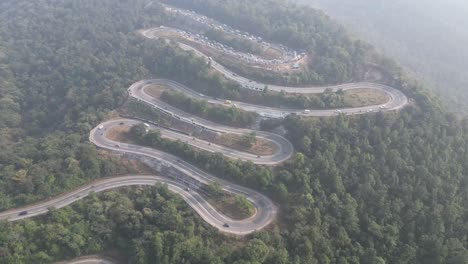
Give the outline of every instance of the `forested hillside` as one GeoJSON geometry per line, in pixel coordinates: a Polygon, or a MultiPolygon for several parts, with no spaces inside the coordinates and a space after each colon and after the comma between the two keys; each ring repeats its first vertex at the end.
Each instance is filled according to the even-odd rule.
{"type": "Polygon", "coordinates": [[[358,40],[353,40],[345,33],[343,28],[327,17],[321,12],[312,9],[294,8],[280,1],[269,1],[253,2],[244,0],[227,2],[215,0],[209,1],[194,1],[177,0],[165,2],[196,11],[239,29],[264,38],[270,41],[281,43],[296,49],[308,51],[312,57],[309,70],[298,74],[291,84],[324,84],[348,82],[362,79],[366,71],[366,65],[375,61],[374,54],[368,45],[358,40]]]}
{"type": "Polygon", "coordinates": [[[446,104],[454,111],[467,111],[468,85],[468,78],[466,74],[468,67],[468,31],[466,26],[468,22],[468,5],[466,1],[460,0],[432,0],[384,1],[362,0],[349,1],[343,0],[294,0],[299,3],[308,4],[321,9],[340,21],[351,31],[373,44],[380,50],[389,56],[395,57],[401,64],[405,66],[424,83],[427,88],[431,88],[444,99],[446,104]]]}
{"type": "MultiPolygon", "coordinates": [[[[312,263],[369,264],[381,263],[460,264],[468,262],[468,121],[448,114],[415,82],[407,78],[392,61],[378,56],[366,43],[351,39],[342,28],[318,11],[306,8],[298,9],[276,0],[240,1],[236,0],[175,0],[173,4],[193,8],[226,23],[279,42],[310,50],[318,57],[314,70],[306,74],[326,84],[359,79],[367,62],[378,63],[388,77],[383,81],[400,89],[416,101],[399,113],[323,118],[303,118],[292,116],[284,120],[264,122],[263,127],[284,126],[298,153],[288,162],[273,169],[228,159],[220,155],[201,155],[183,144],[175,143],[163,146],[211,173],[260,190],[276,201],[280,207],[280,217],[271,227],[244,238],[224,236],[202,221],[182,199],[169,192],[166,187],[130,188],[93,195],[66,208],[24,221],[0,223],[0,263],[49,263],[88,254],[109,253],[127,263],[217,263],[258,264],[312,263]]],[[[239,87],[211,73],[205,61],[179,49],[176,45],[155,40],[146,40],[135,33],[138,29],[165,24],[169,18],[158,3],[144,0],[35,0],[7,0],[0,3],[0,210],[38,201],[99,178],[131,173],[117,160],[101,155],[88,141],[89,131],[125,102],[127,85],[145,78],[169,78],[199,89],[228,91],[239,87]]]]}

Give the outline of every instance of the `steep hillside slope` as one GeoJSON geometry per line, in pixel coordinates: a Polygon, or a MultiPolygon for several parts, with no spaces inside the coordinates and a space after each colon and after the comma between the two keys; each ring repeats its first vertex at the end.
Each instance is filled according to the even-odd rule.
{"type": "Polygon", "coordinates": [[[419,0],[397,1],[383,1],[361,0],[350,1],[340,0],[294,0],[300,3],[305,3],[321,9],[333,17],[338,19],[351,31],[355,32],[360,37],[373,44],[386,55],[396,58],[402,65],[407,67],[410,71],[443,98],[453,111],[468,110],[466,102],[468,98],[468,44],[468,4],[462,0],[439,0],[429,1],[419,0]]]}

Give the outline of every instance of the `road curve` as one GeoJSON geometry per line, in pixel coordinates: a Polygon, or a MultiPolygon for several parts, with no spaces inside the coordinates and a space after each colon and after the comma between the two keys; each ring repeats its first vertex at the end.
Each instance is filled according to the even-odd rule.
{"type": "MultiPolygon", "coordinates": [[[[293,155],[294,149],[290,141],[283,137],[273,133],[262,131],[247,129],[236,128],[217,124],[191,114],[187,113],[169,105],[150,95],[146,92],[146,88],[152,85],[161,84],[193,97],[203,98],[214,104],[222,104],[222,101],[203,96],[176,82],[162,79],[156,79],[152,80],[146,80],[137,82],[130,86],[128,90],[130,96],[155,108],[162,112],[194,125],[220,133],[227,133],[241,136],[250,133],[254,132],[258,138],[262,139],[271,143],[276,147],[274,155],[257,155],[235,150],[225,147],[199,140],[194,141],[192,137],[163,128],[159,128],[163,136],[174,139],[178,139],[198,148],[213,152],[219,152],[229,157],[264,165],[276,165],[288,159],[293,155]]],[[[239,103],[238,107],[250,111],[262,111],[263,107],[239,103]]],[[[274,114],[272,111],[268,113],[274,114]]],[[[103,124],[108,126],[108,123],[103,124]]]]}
{"type": "MultiPolygon", "coordinates": [[[[257,136],[275,145],[275,152],[271,155],[259,155],[248,153],[199,139],[162,127],[151,124],[147,124],[149,125],[148,129],[160,130],[162,138],[174,140],[179,140],[199,149],[214,153],[220,153],[228,157],[245,161],[250,161],[256,164],[267,165],[276,165],[288,159],[293,155],[294,151],[292,144],[286,139],[278,135],[266,133],[258,133],[257,136]]],[[[122,125],[129,126],[137,125],[142,123],[141,121],[130,119],[124,119],[115,119],[101,123],[99,126],[101,129],[101,134],[94,135],[94,139],[107,140],[105,132],[122,125]]],[[[242,135],[247,130],[239,129],[240,130],[231,132],[234,134],[242,135]]],[[[219,133],[230,133],[227,129],[223,130],[214,127],[215,131],[223,131],[219,133]]],[[[192,123],[200,124],[197,119],[193,119],[192,123]]],[[[206,128],[210,128],[206,123],[202,123],[206,128]]],[[[118,142],[112,142],[115,145],[120,143],[118,142]]]]}
{"type": "MultiPolygon", "coordinates": [[[[211,67],[222,74],[226,78],[239,83],[244,88],[254,90],[263,90],[266,85],[269,90],[280,92],[300,94],[313,94],[322,93],[328,90],[336,91],[341,90],[366,89],[370,89],[382,91],[388,95],[389,100],[382,104],[368,106],[349,108],[332,109],[322,110],[312,110],[305,112],[301,109],[278,109],[267,107],[255,106],[256,109],[263,108],[260,114],[267,113],[263,116],[272,117],[283,117],[288,114],[292,113],[307,116],[320,116],[324,117],[337,115],[343,113],[352,115],[383,111],[392,111],[399,110],[406,106],[409,102],[408,98],[399,90],[386,85],[368,82],[349,83],[337,85],[316,87],[317,86],[307,87],[295,87],[281,86],[257,82],[238,75],[228,69],[194,47],[180,42],[176,43],[184,50],[193,52],[197,55],[211,61],[211,67]]],[[[162,28],[151,28],[138,31],[143,37],[150,39],[158,39],[161,37],[158,34],[162,28]]]]}
{"type": "Polygon", "coordinates": [[[110,260],[109,260],[102,258],[96,257],[94,258],[82,259],[74,260],[66,262],[64,263],[71,264],[114,264],[114,262],[110,260]]]}
{"type": "MultiPolygon", "coordinates": [[[[222,232],[240,235],[245,235],[261,229],[270,224],[276,217],[278,209],[270,199],[258,192],[215,177],[172,155],[161,151],[145,147],[113,141],[107,137],[107,131],[123,122],[130,126],[140,121],[123,119],[104,122],[90,132],[90,141],[98,147],[115,152],[129,154],[156,160],[163,162],[167,166],[172,167],[200,183],[205,184],[215,181],[219,182],[226,192],[245,195],[249,201],[253,203],[256,208],[256,213],[247,219],[239,220],[232,219],[222,214],[212,207],[197,191],[190,189],[183,183],[167,177],[135,175],[103,179],[81,187],[52,199],[23,207],[10,210],[0,213],[0,220],[15,221],[46,213],[52,208],[61,208],[85,197],[94,192],[100,192],[124,186],[166,184],[170,190],[180,195],[200,216],[205,221],[222,232]]],[[[389,101],[380,105],[332,110],[321,110],[285,109],[248,104],[240,102],[232,102],[238,107],[247,111],[253,111],[265,117],[283,117],[290,114],[295,114],[307,116],[333,116],[341,113],[348,114],[361,114],[380,111],[393,111],[401,109],[408,104],[408,99],[401,91],[385,85],[365,82],[322,87],[290,87],[271,85],[267,85],[270,90],[291,93],[320,93],[326,90],[374,89],[383,91],[389,95],[389,101]]],[[[223,104],[224,102],[198,93],[180,84],[170,80],[155,79],[136,82],[128,90],[130,96],[168,114],[196,125],[222,133],[243,134],[252,132],[252,130],[235,128],[219,125],[184,112],[167,104],[153,97],[145,91],[148,86],[156,84],[162,84],[195,98],[207,100],[211,104],[223,104]]],[[[199,140],[194,140],[174,131],[158,127],[164,137],[185,141],[198,148],[213,152],[219,152],[230,157],[265,165],[274,165],[289,159],[293,154],[294,150],[292,144],[284,137],[271,133],[260,131],[255,131],[257,136],[276,144],[277,150],[273,155],[265,156],[258,156],[231,149],[199,140]]],[[[237,82],[246,89],[262,90],[267,84],[252,81],[237,75],[216,62],[212,60],[211,64],[213,68],[221,73],[227,78],[237,82]]],[[[156,28],[139,31],[144,36],[151,39],[158,38],[156,28]]],[[[207,59],[211,59],[197,49],[182,43],[178,43],[182,49],[192,51],[207,59]]],[[[70,262],[73,263],[113,263],[96,257],[95,262],[70,262]]]]}
{"type": "Polygon", "coordinates": [[[115,264],[117,263],[108,258],[99,256],[93,256],[95,255],[91,256],[85,256],[71,260],[58,262],[54,263],[55,264],[115,264]]]}
{"type": "MultiPolygon", "coordinates": [[[[202,184],[208,184],[215,181],[220,183],[224,191],[230,193],[238,195],[244,195],[256,208],[256,213],[248,219],[236,220],[230,218],[218,212],[195,191],[184,192],[180,193],[176,188],[176,192],[182,195],[189,204],[206,222],[223,232],[241,235],[245,235],[264,228],[274,220],[277,214],[277,208],[273,202],[264,195],[255,191],[216,177],[205,172],[193,165],[165,152],[154,149],[136,145],[116,142],[106,137],[106,131],[118,123],[106,122],[103,127],[99,126],[93,129],[90,134],[90,141],[100,148],[120,153],[131,154],[156,160],[163,162],[165,166],[171,167],[202,184]],[[187,194],[194,199],[187,199],[187,194]],[[225,226],[226,222],[229,226],[225,226]]],[[[170,187],[177,184],[179,188],[186,188],[187,185],[164,177],[167,184],[171,183],[170,187]]]]}
{"type": "MultiPolygon", "coordinates": [[[[257,211],[254,215],[247,219],[241,220],[234,220],[220,213],[209,204],[198,192],[187,189],[185,184],[179,182],[165,177],[149,175],[133,175],[103,179],[81,187],[73,191],[49,200],[20,208],[13,209],[0,213],[0,220],[16,221],[47,213],[50,208],[62,208],[86,197],[91,193],[97,193],[112,189],[128,186],[142,186],[147,185],[152,186],[158,183],[166,184],[170,190],[180,195],[202,218],[206,222],[221,231],[227,233],[239,235],[245,235],[261,229],[269,224],[275,217],[277,212],[277,208],[266,196],[251,190],[222,180],[216,179],[223,185],[226,192],[246,195],[249,200],[256,206],[257,211]],[[27,215],[19,215],[24,211],[28,211],[27,215]],[[229,227],[224,227],[225,223],[229,224],[229,227]]],[[[191,172],[204,181],[214,180],[214,176],[206,175],[195,169],[191,172]]],[[[179,166],[185,170],[194,169],[191,165],[181,161],[179,166]]]]}

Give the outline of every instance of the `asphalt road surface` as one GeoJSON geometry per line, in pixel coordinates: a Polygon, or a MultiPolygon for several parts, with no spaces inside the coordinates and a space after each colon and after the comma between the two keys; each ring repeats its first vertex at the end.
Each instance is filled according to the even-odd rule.
{"type": "MultiPolygon", "coordinates": [[[[61,208],[86,197],[91,193],[95,193],[126,186],[134,186],[153,185],[157,183],[166,184],[170,190],[180,195],[195,212],[205,221],[222,232],[240,235],[245,235],[261,229],[270,224],[275,218],[278,210],[274,203],[267,197],[260,193],[213,176],[174,156],[161,151],[145,147],[113,141],[107,137],[107,132],[114,127],[124,124],[129,126],[141,122],[136,120],[124,119],[106,121],[90,131],[90,141],[98,147],[115,152],[131,154],[161,161],[199,182],[207,184],[214,181],[218,181],[226,192],[245,195],[250,202],[256,207],[256,213],[247,219],[235,220],[228,217],[219,212],[211,205],[196,191],[188,188],[184,183],[162,176],[146,175],[133,175],[99,180],[57,197],[20,208],[13,209],[0,213],[0,220],[15,221],[46,213],[52,208],[61,208]]],[[[290,114],[295,114],[307,116],[332,116],[340,114],[362,114],[381,111],[396,111],[408,105],[408,98],[400,91],[391,87],[374,83],[362,82],[323,87],[287,87],[268,84],[268,90],[281,91],[288,93],[321,93],[328,89],[334,90],[369,89],[381,90],[389,95],[389,102],[379,105],[351,108],[323,110],[285,109],[254,105],[241,102],[232,102],[230,107],[237,107],[244,110],[255,112],[264,117],[280,118],[290,114]]],[[[241,129],[220,125],[189,114],[170,106],[148,94],[146,88],[155,84],[161,84],[195,98],[207,100],[211,104],[226,105],[226,102],[200,94],[180,84],[170,80],[155,79],[136,82],[128,89],[129,95],[139,101],[175,117],[192,124],[221,133],[228,133],[242,135],[254,131],[249,129],[241,129]]],[[[253,162],[257,164],[272,165],[278,164],[290,158],[294,152],[292,144],[284,137],[271,133],[260,131],[255,131],[257,136],[274,144],[276,148],[275,154],[258,156],[189,137],[171,130],[153,126],[161,131],[163,137],[182,140],[195,147],[212,152],[218,152],[229,157],[253,162]]],[[[237,82],[247,89],[262,90],[266,84],[253,81],[237,75],[213,60],[211,66],[227,78],[237,82]]],[[[111,261],[98,257],[71,261],[67,263],[112,263],[111,261]]],[[[148,38],[159,38],[157,28],[139,31],[142,35],[148,38]]],[[[183,49],[190,50],[203,57],[211,59],[204,54],[194,48],[182,43],[178,43],[183,49]]]]}
{"type": "MultiPolygon", "coordinates": [[[[292,145],[288,140],[281,136],[276,134],[262,131],[247,129],[236,128],[217,124],[191,114],[187,113],[169,105],[150,95],[146,92],[146,88],[156,84],[165,85],[173,89],[193,97],[202,98],[207,99],[210,103],[221,104],[225,101],[217,100],[201,95],[186,87],[173,81],[161,79],[155,79],[153,80],[146,80],[135,83],[128,89],[129,95],[141,102],[145,103],[167,114],[198,126],[207,129],[221,133],[226,133],[238,135],[243,135],[254,132],[258,138],[268,141],[275,145],[276,150],[274,154],[269,156],[257,155],[235,150],[225,147],[199,140],[194,141],[191,137],[162,128],[160,130],[163,136],[174,139],[178,139],[191,145],[212,152],[219,152],[233,158],[252,161],[257,164],[274,165],[282,162],[288,159],[292,156],[294,150],[292,145]]],[[[238,107],[255,111],[256,106],[239,103],[238,107]]],[[[263,107],[258,108],[263,110],[263,107]]]]}
{"type": "MultiPolygon", "coordinates": [[[[257,134],[257,137],[270,142],[275,146],[275,152],[271,155],[258,155],[245,152],[199,139],[158,126],[148,124],[148,129],[158,129],[161,133],[161,137],[173,140],[179,140],[197,148],[214,153],[220,153],[228,157],[245,161],[250,161],[256,164],[269,165],[275,165],[289,159],[293,155],[294,151],[292,144],[288,140],[281,136],[275,134],[262,132],[257,134]]],[[[101,128],[100,134],[94,136],[95,139],[106,140],[106,132],[112,129],[123,125],[130,126],[141,124],[141,121],[129,119],[115,119],[101,123],[97,128],[101,128]]],[[[199,119],[193,119],[191,122],[198,124],[203,124],[204,128],[211,129],[212,127],[205,123],[198,123],[199,119]]],[[[240,129],[238,130],[234,129],[232,133],[241,135],[246,131],[251,131],[249,130],[240,129]]],[[[222,133],[230,133],[228,129],[219,128],[213,127],[213,130],[218,131],[222,131],[222,133]]],[[[115,145],[120,142],[110,142],[115,145]]]]}
{"type": "MultiPolygon", "coordinates": [[[[265,196],[252,190],[222,180],[216,179],[212,175],[205,174],[188,163],[174,161],[178,158],[172,157],[166,161],[172,163],[184,170],[191,171],[192,176],[197,178],[204,182],[215,180],[222,184],[226,192],[245,195],[256,207],[256,213],[247,219],[241,220],[234,220],[220,213],[215,209],[197,192],[187,188],[185,184],[165,177],[150,175],[133,175],[103,179],[81,187],[73,191],[52,199],[35,204],[2,212],[0,215],[0,220],[15,221],[43,214],[48,212],[50,208],[62,208],[86,197],[91,193],[96,193],[126,186],[152,186],[158,183],[166,184],[170,190],[178,194],[209,224],[213,226],[222,232],[240,235],[245,235],[261,229],[266,226],[275,218],[277,211],[276,206],[265,196]],[[27,214],[21,215],[26,210],[27,214]],[[224,226],[227,223],[229,227],[224,226]]],[[[151,149],[143,148],[142,155],[151,156],[151,149]]],[[[138,151],[128,149],[122,151],[138,153],[138,151]]],[[[154,154],[155,157],[160,158],[159,154],[154,154]]],[[[162,155],[168,157],[166,153],[162,155]]]]}
{"type": "Polygon", "coordinates": [[[115,262],[105,257],[97,256],[85,256],[72,260],[62,262],[58,262],[54,264],[115,264],[115,262]]]}
{"type": "MultiPolygon", "coordinates": [[[[332,109],[322,110],[315,110],[303,111],[306,109],[277,109],[268,107],[254,106],[247,104],[243,104],[242,108],[246,110],[253,110],[263,116],[270,117],[283,117],[292,113],[307,116],[330,116],[337,115],[341,113],[352,115],[383,111],[392,111],[399,110],[406,106],[409,102],[408,98],[400,91],[392,87],[377,83],[365,82],[350,83],[330,86],[312,87],[291,87],[274,85],[257,82],[238,75],[234,73],[197,49],[184,43],[178,42],[179,45],[183,50],[192,51],[199,56],[211,61],[211,67],[221,73],[226,78],[238,82],[243,88],[254,90],[263,90],[266,85],[269,90],[288,93],[312,94],[323,93],[326,89],[334,91],[343,90],[343,91],[355,89],[370,89],[382,91],[388,95],[389,101],[382,104],[351,108],[332,109]]],[[[160,28],[151,28],[151,29],[140,30],[140,34],[149,39],[159,39],[160,28]]],[[[240,101],[235,103],[241,105],[240,101]]]]}
{"type": "Polygon", "coordinates": [[[218,212],[194,190],[185,191],[186,185],[182,183],[163,177],[157,177],[158,181],[163,181],[169,185],[170,189],[182,195],[191,207],[208,223],[223,232],[241,235],[249,234],[263,228],[273,221],[277,213],[277,208],[271,200],[262,194],[255,191],[216,177],[205,172],[173,155],[154,149],[130,144],[115,142],[106,137],[106,132],[113,126],[120,125],[120,121],[114,122],[105,122],[103,128],[101,125],[91,131],[90,136],[90,141],[101,148],[117,152],[142,156],[164,162],[166,166],[172,167],[202,184],[208,184],[215,181],[220,183],[224,191],[229,193],[243,195],[256,207],[256,213],[252,217],[242,220],[234,220],[218,212]]]}

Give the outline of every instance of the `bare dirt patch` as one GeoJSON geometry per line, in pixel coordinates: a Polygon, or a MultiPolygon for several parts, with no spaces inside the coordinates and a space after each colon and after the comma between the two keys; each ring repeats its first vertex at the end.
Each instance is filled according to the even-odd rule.
{"type": "Polygon", "coordinates": [[[126,126],[120,126],[118,127],[114,127],[108,130],[106,134],[106,137],[114,141],[120,142],[124,143],[135,144],[136,142],[132,140],[132,136],[130,134],[130,127],[126,126]]]}
{"type": "Polygon", "coordinates": [[[391,98],[384,92],[379,90],[369,89],[354,89],[352,90],[345,91],[344,96],[344,102],[346,106],[352,107],[365,106],[383,104],[387,102],[391,98]]]}
{"type": "Polygon", "coordinates": [[[265,50],[263,55],[264,55],[266,59],[280,59],[282,55],[282,51],[279,50],[275,48],[271,47],[267,47],[265,50]]]}
{"type": "MultiPolygon", "coordinates": [[[[253,209],[254,208],[253,212],[250,210],[244,208],[240,208],[236,203],[236,196],[227,193],[223,193],[220,197],[206,194],[202,194],[207,200],[211,204],[218,210],[224,214],[234,219],[245,219],[253,215],[256,211],[252,204],[253,209]]],[[[126,169],[127,173],[150,174],[154,174],[154,171],[149,167],[141,162],[134,160],[123,159],[119,159],[118,162],[122,167],[126,169]]],[[[107,137],[112,140],[126,143],[135,144],[135,142],[131,140],[131,136],[129,132],[130,128],[126,126],[122,126],[120,127],[115,127],[107,132],[107,137]]],[[[102,151],[102,155],[111,157],[108,151],[102,151]]]]}
{"type": "Polygon", "coordinates": [[[161,94],[165,91],[169,89],[171,89],[170,88],[164,85],[160,85],[157,84],[153,85],[152,85],[145,88],[145,91],[150,95],[156,98],[160,98],[161,94]]]}
{"type": "Polygon", "coordinates": [[[244,210],[240,208],[236,205],[235,196],[227,193],[224,193],[222,197],[213,197],[202,192],[202,196],[215,208],[220,212],[229,217],[236,220],[241,220],[246,219],[252,216],[257,212],[255,206],[253,213],[248,211],[249,210],[244,210]]]}
{"type": "Polygon", "coordinates": [[[120,166],[117,171],[116,176],[122,176],[132,174],[153,175],[157,173],[157,172],[147,165],[137,160],[133,160],[125,158],[122,158],[114,155],[110,152],[106,150],[100,150],[99,153],[102,156],[119,164],[120,166]]]}
{"type": "Polygon", "coordinates": [[[121,164],[131,172],[137,174],[149,175],[157,173],[152,169],[152,168],[145,164],[137,160],[132,160],[122,159],[121,162],[121,164]]]}
{"type": "Polygon", "coordinates": [[[238,150],[243,151],[257,155],[273,155],[277,149],[275,145],[268,141],[261,139],[257,138],[250,148],[246,148],[242,140],[241,136],[232,134],[222,134],[215,139],[213,143],[225,146],[234,149],[238,150]]]}

